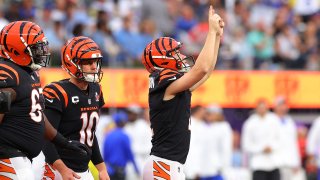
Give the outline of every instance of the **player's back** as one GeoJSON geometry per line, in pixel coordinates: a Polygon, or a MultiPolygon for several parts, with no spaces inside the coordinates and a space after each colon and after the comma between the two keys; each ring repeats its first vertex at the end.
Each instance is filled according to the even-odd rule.
{"type": "Polygon", "coordinates": [[[191,92],[188,90],[178,93],[173,99],[165,101],[163,99],[166,88],[174,81],[180,78],[183,74],[169,69],[165,69],[161,71],[155,71],[150,75],[149,100],[150,113],[151,127],[154,134],[152,138],[152,142],[153,146],[151,150],[151,154],[167,159],[179,162],[183,164],[185,163],[189,148],[190,140],[190,129],[189,131],[190,114],[191,92]]]}
{"type": "MultiPolygon", "coordinates": [[[[44,142],[44,124],[42,111],[44,107],[44,100],[42,94],[42,90],[38,73],[28,68],[19,66],[8,60],[0,59],[0,78],[6,82],[8,87],[14,89],[16,93],[16,100],[11,105],[11,112],[5,113],[4,118],[0,126],[0,145],[6,148],[19,150],[30,158],[35,157],[40,152],[44,142]]],[[[3,156],[9,156],[13,157],[19,154],[10,154],[4,153],[3,156]]]]}
{"type": "MultiPolygon", "coordinates": [[[[58,82],[54,82],[48,85],[44,88],[44,92],[46,108],[45,113],[52,124],[56,124],[55,120],[47,113],[47,109],[51,110],[58,111],[61,117],[57,130],[68,139],[79,141],[91,148],[95,140],[94,135],[99,118],[99,110],[104,104],[104,102],[100,85],[96,83],[89,83],[88,90],[86,93],[69,81],[69,78],[58,82]]],[[[82,172],[87,170],[91,155],[91,151],[87,157],[79,157],[79,154],[64,151],[64,150],[56,146],[58,152],[60,157],[68,167],[77,172],[82,172]]]]}

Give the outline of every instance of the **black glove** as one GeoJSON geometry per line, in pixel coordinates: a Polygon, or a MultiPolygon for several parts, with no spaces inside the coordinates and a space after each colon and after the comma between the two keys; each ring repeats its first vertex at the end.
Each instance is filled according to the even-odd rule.
{"type": "Polygon", "coordinates": [[[62,148],[66,151],[70,151],[72,153],[78,153],[82,156],[86,156],[89,155],[90,150],[87,145],[83,144],[78,141],[71,140],[67,140],[66,138],[59,133],[57,131],[57,134],[51,142],[58,146],[62,148]]]}

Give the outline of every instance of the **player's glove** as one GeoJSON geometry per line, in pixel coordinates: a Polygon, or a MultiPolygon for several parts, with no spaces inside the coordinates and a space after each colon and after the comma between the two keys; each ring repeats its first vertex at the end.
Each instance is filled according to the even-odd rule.
{"type": "Polygon", "coordinates": [[[68,140],[63,136],[59,133],[57,131],[57,134],[51,142],[58,146],[62,148],[66,151],[75,152],[73,153],[78,153],[82,156],[86,156],[88,155],[90,151],[88,147],[84,144],[80,143],[79,141],[69,140],[68,140]]]}

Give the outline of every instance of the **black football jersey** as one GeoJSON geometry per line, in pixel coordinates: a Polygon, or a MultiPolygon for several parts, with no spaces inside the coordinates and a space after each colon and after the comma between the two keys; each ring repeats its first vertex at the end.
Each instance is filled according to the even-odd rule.
{"type": "MultiPolygon", "coordinates": [[[[95,130],[99,120],[99,110],[104,104],[101,86],[96,83],[89,83],[88,91],[84,92],[75,85],[69,81],[69,78],[58,82],[54,82],[48,85],[44,89],[45,105],[47,109],[58,111],[61,116],[57,129],[62,135],[71,140],[75,140],[87,145],[91,149],[94,144],[95,130]]],[[[86,169],[91,158],[92,152],[86,157],[80,157],[65,151],[57,146],[55,146],[60,157],[69,168],[83,170],[81,169],[86,169]]],[[[45,110],[48,120],[55,124],[55,119],[50,117],[45,110]]]]}
{"type": "Polygon", "coordinates": [[[8,60],[0,59],[0,79],[6,81],[8,87],[14,89],[16,93],[16,100],[11,105],[11,112],[5,113],[4,118],[0,126],[0,145],[21,151],[31,159],[39,154],[44,143],[44,122],[43,118],[44,100],[38,72],[32,70],[26,67],[19,66],[8,60]]]}
{"type": "Polygon", "coordinates": [[[173,99],[165,101],[163,99],[165,92],[166,88],[173,82],[183,76],[183,74],[169,69],[165,69],[161,71],[156,71],[149,75],[149,100],[150,114],[151,126],[153,133],[151,154],[156,156],[170,160],[177,161],[183,164],[185,163],[189,149],[190,141],[190,132],[189,128],[190,118],[190,114],[191,92],[188,90],[178,93],[173,99]]]}

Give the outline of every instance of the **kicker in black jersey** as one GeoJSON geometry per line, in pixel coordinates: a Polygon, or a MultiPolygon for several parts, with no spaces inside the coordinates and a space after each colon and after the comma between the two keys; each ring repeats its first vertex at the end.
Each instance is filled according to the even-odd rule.
{"type": "MultiPolygon", "coordinates": [[[[44,88],[45,103],[46,107],[45,113],[48,119],[58,131],[68,139],[75,140],[87,145],[92,150],[94,146],[97,146],[97,141],[94,134],[99,120],[99,110],[104,105],[104,101],[100,85],[96,83],[89,83],[88,90],[85,92],[81,90],[67,79],[52,83],[44,88]],[[49,111],[54,111],[60,113],[60,118],[51,117],[49,111]]],[[[79,158],[79,156],[62,150],[57,145],[56,148],[60,157],[68,167],[78,172],[81,172],[88,169],[88,163],[91,158],[91,153],[86,157],[79,158]]]]}
{"type": "MultiPolygon", "coordinates": [[[[24,154],[30,158],[37,156],[39,154],[44,143],[44,123],[43,118],[44,100],[40,83],[39,75],[36,71],[32,71],[30,68],[26,68],[19,66],[8,60],[0,59],[0,79],[5,81],[8,87],[14,89],[17,95],[15,101],[11,104],[11,108],[10,112],[6,113],[0,127],[0,147],[2,147],[10,149],[19,149],[24,154]]],[[[17,156],[19,154],[13,154],[4,152],[0,149],[0,158],[8,158],[17,156]]]]}
{"type": "Polygon", "coordinates": [[[152,142],[153,146],[151,150],[151,154],[156,156],[175,161],[177,161],[183,164],[185,163],[189,149],[190,141],[190,132],[189,128],[190,118],[190,110],[191,92],[188,90],[176,94],[174,98],[170,100],[166,101],[163,100],[166,88],[173,82],[183,76],[183,73],[168,69],[165,69],[161,71],[158,70],[150,74],[149,78],[150,82],[149,93],[149,101],[151,125],[152,130],[154,134],[152,138],[152,142]]]}

